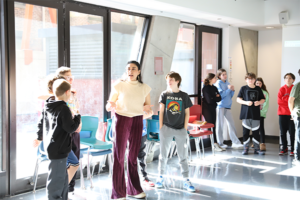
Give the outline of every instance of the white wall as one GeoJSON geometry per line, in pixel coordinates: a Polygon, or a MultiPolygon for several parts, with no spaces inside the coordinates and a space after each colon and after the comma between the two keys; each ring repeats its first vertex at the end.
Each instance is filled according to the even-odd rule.
{"type": "MultiPolygon", "coordinates": [[[[289,26],[283,27],[282,32],[282,61],[281,76],[285,76],[283,75],[290,72],[293,73],[296,77],[296,81],[294,82],[299,82],[300,80],[298,73],[298,71],[300,68],[300,25],[296,26],[289,26]],[[290,46],[294,44],[294,47],[290,46]]],[[[284,83],[283,79],[282,78],[281,82],[282,86],[284,83]]]]}
{"type": "MultiPolygon", "coordinates": [[[[234,120],[237,131],[237,137],[242,137],[243,136],[241,119],[240,121],[239,117],[240,113],[241,105],[236,102],[237,95],[241,87],[246,84],[244,77],[246,73],[246,69],[244,59],[242,47],[239,34],[239,30],[237,27],[233,27],[229,26],[229,27],[223,29],[223,52],[222,56],[223,58],[222,62],[223,62],[222,68],[226,69],[228,75],[228,79],[231,84],[235,86],[235,94],[232,99],[233,101],[231,110],[233,115],[234,120]],[[230,65],[230,60],[231,62],[231,68],[230,65]]],[[[228,135],[224,135],[224,140],[229,140],[228,135]]]]}
{"type": "Polygon", "coordinates": [[[269,93],[269,108],[265,122],[265,131],[266,135],[279,136],[279,127],[277,111],[278,106],[277,103],[277,95],[278,91],[281,86],[281,80],[283,80],[281,74],[282,36],[282,30],[268,30],[266,31],[259,31],[258,46],[258,77],[262,77],[269,93]]]}

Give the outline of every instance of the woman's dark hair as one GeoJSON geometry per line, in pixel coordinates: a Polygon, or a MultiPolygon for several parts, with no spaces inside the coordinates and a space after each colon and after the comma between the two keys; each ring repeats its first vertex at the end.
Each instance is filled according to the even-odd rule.
{"type": "Polygon", "coordinates": [[[259,81],[263,84],[262,85],[261,89],[267,91],[265,92],[269,93],[267,90],[266,85],[264,83],[263,79],[260,77],[258,77],[255,82],[255,84],[258,80],[259,81]]]}
{"type": "Polygon", "coordinates": [[[226,70],[222,68],[220,68],[217,72],[217,78],[220,79],[219,75],[220,76],[223,72],[226,72],[226,70]]]}
{"type": "MultiPolygon", "coordinates": [[[[129,62],[128,60],[127,65],[129,64],[133,64],[137,66],[138,70],[141,70],[141,66],[140,66],[139,62],[132,60],[130,61],[129,62]]],[[[138,82],[143,83],[142,80],[141,74],[140,73],[137,77],[138,82]]],[[[121,81],[125,81],[127,78],[127,77],[124,73],[123,78],[121,78],[121,81]]]]}
{"type": "Polygon", "coordinates": [[[212,80],[216,75],[212,73],[208,73],[208,74],[205,79],[204,81],[204,85],[209,85],[211,79],[212,80]]]}

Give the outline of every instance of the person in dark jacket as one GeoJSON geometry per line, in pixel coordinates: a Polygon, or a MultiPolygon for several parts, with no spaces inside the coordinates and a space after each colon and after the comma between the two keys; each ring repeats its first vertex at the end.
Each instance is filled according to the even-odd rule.
{"type": "Polygon", "coordinates": [[[71,85],[67,81],[62,79],[59,79],[54,82],[53,87],[53,91],[55,96],[55,100],[51,97],[47,99],[40,120],[38,124],[38,130],[39,140],[44,140],[44,148],[48,157],[50,161],[48,169],[49,170],[47,184],[47,196],[49,200],[59,199],[68,200],[68,174],[66,170],[66,166],[67,158],[70,152],[72,147],[71,142],[71,133],[74,133],[79,126],[81,121],[81,116],[76,114],[73,118],[70,110],[66,103],[70,97],[71,93],[71,85]]]}
{"type": "MultiPolygon", "coordinates": [[[[202,113],[203,114],[206,121],[215,125],[216,121],[216,112],[217,102],[221,102],[221,97],[219,92],[217,88],[213,84],[217,81],[216,76],[216,75],[212,73],[209,73],[204,81],[204,86],[202,90],[203,94],[203,98],[202,113]]],[[[215,151],[221,151],[225,150],[224,148],[220,147],[217,141],[215,127],[213,129],[214,147],[215,151]]]]}

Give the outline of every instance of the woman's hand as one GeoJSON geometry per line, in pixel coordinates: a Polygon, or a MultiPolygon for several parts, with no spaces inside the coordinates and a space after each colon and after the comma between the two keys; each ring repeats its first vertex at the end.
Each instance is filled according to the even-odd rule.
{"type": "Polygon", "coordinates": [[[146,115],[151,114],[153,114],[153,112],[151,108],[152,107],[154,106],[152,105],[145,105],[143,108],[143,110],[146,115]]]}
{"type": "Polygon", "coordinates": [[[108,106],[109,110],[114,110],[116,107],[116,103],[112,101],[107,101],[108,106]]]}

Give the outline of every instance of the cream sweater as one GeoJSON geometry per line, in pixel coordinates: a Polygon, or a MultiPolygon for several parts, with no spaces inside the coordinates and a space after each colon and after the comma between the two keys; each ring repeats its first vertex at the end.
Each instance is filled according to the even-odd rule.
{"type": "Polygon", "coordinates": [[[116,113],[120,115],[128,117],[132,117],[139,116],[144,114],[143,109],[144,104],[147,96],[150,93],[151,89],[148,85],[139,83],[138,81],[120,81],[113,86],[113,95],[117,95],[116,108],[116,113]]]}

